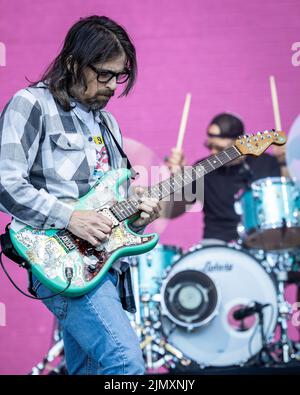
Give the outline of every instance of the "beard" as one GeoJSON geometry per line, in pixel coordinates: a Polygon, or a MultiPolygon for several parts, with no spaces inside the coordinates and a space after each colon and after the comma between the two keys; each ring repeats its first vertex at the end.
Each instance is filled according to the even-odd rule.
{"type": "Polygon", "coordinates": [[[98,110],[102,109],[106,106],[110,99],[113,95],[113,93],[110,94],[98,91],[97,94],[90,98],[81,99],[81,102],[85,105],[91,110],[98,110]]]}
{"type": "Polygon", "coordinates": [[[81,103],[91,110],[100,110],[104,108],[106,106],[110,99],[114,94],[114,92],[110,90],[104,89],[99,89],[96,93],[96,94],[91,97],[85,97],[85,95],[81,88],[78,89],[75,85],[71,90],[71,94],[81,103]]]}

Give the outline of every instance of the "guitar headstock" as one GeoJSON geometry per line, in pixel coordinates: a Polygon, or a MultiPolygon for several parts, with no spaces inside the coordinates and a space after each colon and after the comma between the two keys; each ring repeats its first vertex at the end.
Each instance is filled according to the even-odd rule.
{"type": "Polygon", "coordinates": [[[244,155],[249,155],[259,156],[268,148],[273,144],[278,145],[282,145],[286,143],[286,134],[282,131],[278,131],[273,130],[269,131],[259,132],[254,135],[244,135],[239,137],[235,142],[234,146],[244,155]]]}

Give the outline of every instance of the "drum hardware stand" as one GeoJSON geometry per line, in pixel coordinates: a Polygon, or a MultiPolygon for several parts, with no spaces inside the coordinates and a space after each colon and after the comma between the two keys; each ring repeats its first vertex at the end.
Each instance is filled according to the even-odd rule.
{"type": "Polygon", "coordinates": [[[168,343],[163,339],[160,342],[160,346],[164,347],[165,350],[174,355],[179,362],[184,366],[188,366],[191,364],[191,360],[185,358],[182,352],[180,351],[172,345],[168,343]]]}
{"type": "Polygon", "coordinates": [[[50,372],[56,369],[57,370],[58,369],[59,371],[58,367],[52,367],[49,363],[54,361],[55,357],[62,356],[63,354],[64,349],[63,340],[61,339],[55,344],[50,349],[47,354],[44,358],[42,362],[38,363],[37,365],[33,367],[31,373],[30,371],[29,375],[39,375],[46,369],[50,370],[50,372]]]}
{"type": "Polygon", "coordinates": [[[281,358],[283,363],[289,363],[295,356],[294,352],[294,348],[291,341],[288,336],[288,320],[290,319],[291,309],[291,305],[286,301],[285,296],[285,285],[289,282],[289,273],[291,269],[291,253],[283,250],[282,251],[278,250],[279,251],[274,251],[272,255],[266,254],[266,260],[270,267],[270,271],[274,273],[276,277],[277,289],[278,322],[280,330],[280,339],[276,342],[275,347],[281,350],[282,354],[281,358]]]}
{"type": "Polygon", "coordinates": [[[136,305],[136,312],[134,315],[134,319],[136,332],[139,339],[141,340],[142,333],[141,332],[141,308],[140,304],[139,285],[138,263],[138,261],[137,257],[133,256],[131,258],[130,256],[131,262],[131,269],[133,289],[134,298],[136,305]]]}
{"type": "Polygon", "coordinates": [[[280,329],[280,337],[279,344],[281,345],[282,353],[282,362],[286,364],[290,362],[292,357],[294,354],[292,343],[288,336],[288,321],[290,317],[291,311],[291,305],[286,301],[285,296],[285,286],[288,281],[288,276],[286,264],[287,259],[286,254],[278,253],[278,264],[274,271],[277,281],[277,286],[278,294],[277,292],[278,308],[279,312],[278,321],[280,329]]]}
{"type": "Polygon", "coordinates": [[[147,340],[144,345],[146,361],[146,368],[148,369],[152,369],[153,367],[152,343],[154,339],[154,338],[153,334],[154,330],[152,327],[152,323],[150,315],[150,308],[149,303],[151,300],[150,294],[146,293],[142,293],[141,300],[143,308],[143,334],[147,340]]]}
{"type": "Polygon", "coordinates": [[[31,371],[28,375],[41,375],[46,368],[50,372],[47,374],[67,374],[66,371],[64,356],[64,346],[61,329],[57,320],[55,318],[54,322],[52,334],[52,345],[43,359],[43,360],[33,367],[31,371]],[[61,360],[57,366],[51,366],[50,363],[54,361],[57,357],[61,357],[61,360]]]}
{"type": "MultiPolygon", "coordinates": [[[[149,312],[149,308],[148,301],[150,300],[149,295],[146,295],[146,302],[144,299],[144,304],[146,303],[146,309],[144,309],[145,320],[143,322],[143,326],[142,333],[145,337],[143,341],[139,344],[144,353],[146,360],[146,370],[150,373],[154,373],[153,370],[162,368],[163,367],[175,367],[174,356],[166,353],[167,349],[162,342],[162,340],[159,335],[159,331],[160,324],[156,321],[151,319],[149,312]]],[[[145,300],[145,294],[144,297],[145,300]]]]}
{"type": "MultiPolygon", "coordinates": [[[[153,369],[168,368],[175,368],[178,361],[184,366],[187,366],[192,362],[185,358],[181,352],[162,338],[162,334],[160,330],[161,326],[160,318],[155,315],[156,306],[153,310],[150,306],[151,301],[157,305],[156,294],[152,297],[148,292],[141,295],[141,302],[143,310],[143,320],[141,332],[144,339],[140,344],[141,349],[144,351],[146,362],[146,370],[150,373],[153,369]]],[[[159,312],[157,311],[158,316],[159,316],[159,312]]]]}
{"type": "Polygon", "coordinates": [[[134,298],[136,302],[136,312],[134,315],[134,328],[140,340],[140,347],[144,353],[145,359],[146,370],[150,372],[154,369],[158,369],[167,365],[174,365],[173,356],[166,354],[165,350],[160,343],[161,339],[158,336],[158,330],[161,325],[157,320],[152,320],[150,308],[150,304],[152,301],[156,305],[158,301],[155,298],[155,294],[152,299],[150,294],[146,292],[140,295],[139,283],[138,258],[133,256],[131,259],[131,268],[134,298]],[[154,361],[154,353],[159,355],[158,359],[154,361]],[[141,314],[143,309],[143,315],[141,314]]]}
{"type": "Polygon", "coordinates": [[[281,345],[282,349],[282,363],[289,363],[291,360],[291,355],[293,354],[293,350],[291,342],[288,336],[288,320],[290,316],[291,308],[290,304],[286,301],[284,296],[285,284],[287,278],[286,273],[281,273],[277,273],[278,287],[278,301],[279,315],[278,319],[280,330],[280,339],[279,341],[281,345]]]}

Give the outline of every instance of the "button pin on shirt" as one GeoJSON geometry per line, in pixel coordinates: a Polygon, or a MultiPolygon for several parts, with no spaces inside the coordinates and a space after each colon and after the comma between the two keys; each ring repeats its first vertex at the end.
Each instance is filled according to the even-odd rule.
{"type": "Polygon", "coordinates": [[[101,135],[97,135],[99,136],[94,136],[93,141],[94,139],[95,144],[100,145],[104,145],[104,143],[101,135]]]}

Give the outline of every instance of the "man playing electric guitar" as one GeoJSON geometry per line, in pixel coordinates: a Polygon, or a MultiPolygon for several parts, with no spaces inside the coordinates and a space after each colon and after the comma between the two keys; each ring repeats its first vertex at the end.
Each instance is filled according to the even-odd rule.
{"type": "MultiPolygon", "coordinates": [[[[64,199],[75,200],[85,195],[108,170],[121,168],[122,162],[122,139],[118,125],[112,115],[103,109],[114,94],[117,84],[125,83],[123,95],[127,95],[134,84],[137,70],[135,49],[125,30],[115,22],[105,17],[93,16],[80,20],[72,26],[67,35],[62,50],[38,83],[17,92],[4,109],[0,121],[1,144],[0,165],[1,209],[13,216],[12,232],[18,232],[24,224],[42,230],[66,229],[95,247],[110,237],[113,225],[112,219],[95,210],[77,209],[65,203],[64,199]]],[[[84,295],[74,298],[60,295],[44,300],[45,305],[59,318],[62,327],[68,374],[144,374],[144,364],[138,340],[124,310],[134,311],[134,302],[130,285],[130,275],[128,262],[118,259],[95,288],[84,295]]],[[[159,216],[158,199],[146,199],[141,198],[138,217],[129,226],[137,232],[159,216]]],[[[48,297],[55,293],[46,287],[34,276],[33,289],[38,297],[48,297]]],[[[28,232],[23,233],[22,243],[30,245],[32,238],[28,232]]],[[[46,256],[46,252],[51,255],[50,242],[44,250],[41,243],[39,249],[46,256]]],[[[94,268],[90,265],[87,272],[92,277],[94,268]]]]}
{"type": "Polygon", "coordinates": [[[138,340],[124,310],[134,312],[135,308],[131,288],[128,256],[150,251],[159,240],[156,234],[142,234],[143,228],[159,216],[161,201],[207,174],[245,155],[260,155],[273,143],[280,145],[286,142],[282,132],[266,132],[254,137],[238,138],[232,146],[153,186],[137,190],[127,198],[120,195],[121,185],[129,176],[131,166],[123,150],[119,127],[112,115],[103,110],[115,91],[117,84],[125,83],[124,96],[130,91],[135,81],[136,71],[136,56],[134,46],[123,28],[106,17],[92,16],[78,21],[68,33],[62,50],[39,82],[16,93],[4,110],[0,119],[1,148],[0,153],[0,169],[1,209],[14,217],[8,232],[11,243],[19,256],[23,259],[33,278],[33,291],[58,318],[62,329],[68,374],[144,374],[144,364],[138,340]]]}

